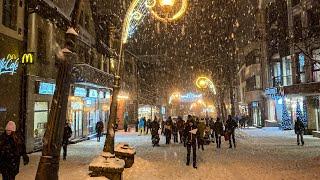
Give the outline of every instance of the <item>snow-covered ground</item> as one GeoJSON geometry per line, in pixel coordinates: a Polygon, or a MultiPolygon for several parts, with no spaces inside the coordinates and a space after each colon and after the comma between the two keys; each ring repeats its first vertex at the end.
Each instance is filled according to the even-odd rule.
{"type": "MultiPolygon", "coordinates": [[[[261,129],[249,129],[237,131],[238,141],[237,149],[229,149],[227,143],[223,141],[222,149],[217,150],[214,143],[204,147],[205,151],[197,151],[198,159],[198,169],[194,169],[190,166],[185,166],[186,158],[186,149],[180,144],[176,144],[164,145],[164,138],[161,137],[161,147],[151,147],[150,136],[138,136],[134,133],[129,133],[119,132],[116,136],[116,142],[127,142],[136,148],[137,153],[133,167],[124,171],[124,180],[151,180],[164,179],[169,180],[174,179],[197,179],[201,180],[208,179],[286,179],[320,179],[320,139],[309,136],[305,136],[305,146],[297,146],[293,131],[281,131],[276,128],[265,128],[261,129]]],[[[67,160],[61,161],[60,168],[60,179],[73,180],[77,180],[88,179],[88,166],[92,159],[102,151],[104,139],[99,143],[94,140],[90,140],[81,143],[70,145],[67,160]]],[[[40,153],[34,153],[30,155],[30,164],[21,168],[16,180],[25,180],[34,179],[40,155],[40,153]]]]}

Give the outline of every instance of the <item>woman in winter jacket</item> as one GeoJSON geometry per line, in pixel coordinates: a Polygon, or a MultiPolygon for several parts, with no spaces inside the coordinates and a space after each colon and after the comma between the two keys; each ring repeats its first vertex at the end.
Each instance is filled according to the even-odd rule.
{"type": "Polygon", "coordinates": [[[16,132],[16,126],[14,122],[13,121],[9,121],[6,127],[6,131],[0,136],[0,171],[4,180],[14,180],[16,175],[19,173],[20,158],[23,157],[24,165],[28,164],[29,162],[29,158],[26,154],[26,150],[24,142],[22,136],[16,132]]]}

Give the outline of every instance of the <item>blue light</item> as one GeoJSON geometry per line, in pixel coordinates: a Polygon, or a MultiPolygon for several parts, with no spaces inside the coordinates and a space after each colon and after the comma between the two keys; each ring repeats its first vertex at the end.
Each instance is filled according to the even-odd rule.
{"type": "Polygon", "coordinates": [[[84,88],[75,87],[74,92],[74,96],[85,97],[87,96],[87,90],[84,88]]]}
{"type": "Polygon", "coordinates": [[[46,95],[53,95],[55,90],[55,84],[50,83],[40,82],[39,90],[39,94],[46,95]]]}
{"type": "Polygon", "coordinates": [[[12,75],[16,73],[19,65],[18,60],[19,62],[19,58],[15,59],[16,60],[9,58],[4,58],[0,59],[0,75],[5,74],[10,74],[12,75]]]}

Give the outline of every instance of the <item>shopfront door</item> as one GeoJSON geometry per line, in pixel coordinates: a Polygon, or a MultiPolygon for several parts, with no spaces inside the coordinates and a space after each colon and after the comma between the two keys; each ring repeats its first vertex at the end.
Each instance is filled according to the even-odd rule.
{"type": "Polygon", "coordinates": [[[73,111],[73,119],[72,124],[73,136],[74,138],[78,138],[83,136],[83,122],[82,117],[83,115],[82,111],[73,111]]]}
{"type": "Polygon", "coordinates": [[[261,112],[259,108],[254,108],[253,111],[253,125],[257,127],[260,127],[262,125],[261,118],[261,112]]]}

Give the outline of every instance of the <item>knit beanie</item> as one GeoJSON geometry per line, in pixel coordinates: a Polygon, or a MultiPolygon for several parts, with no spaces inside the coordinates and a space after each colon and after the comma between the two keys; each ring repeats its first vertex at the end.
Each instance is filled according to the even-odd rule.
{"type": "Polygon", "coordinates": [[[15,122],[11,121],[9,121],[6,126],[5,130],[10,131],[16,131],[16,126],[15,122]]]}

